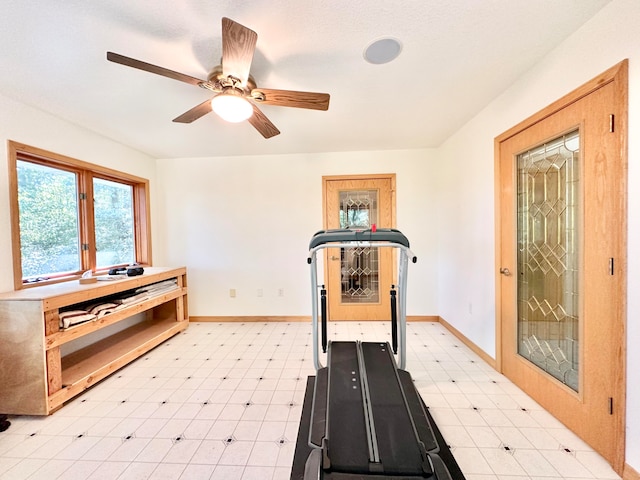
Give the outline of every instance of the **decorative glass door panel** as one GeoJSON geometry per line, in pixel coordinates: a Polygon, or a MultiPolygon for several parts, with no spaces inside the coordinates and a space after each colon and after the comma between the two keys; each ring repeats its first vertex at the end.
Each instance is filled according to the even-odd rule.
{"type": "MultiPolygon", "coordinates": [[[[377,247],[340,248],[341,276],[341,303],[378,303],[380,299],[379,286],[379,252],[377,247]]],[[[378,222],[378,190],[373,190],[339,191],[340,212],[340,229],[350,229],[365,230],[370,228],[378,222]]]]}
{"type": "MultiPolygon", "coordinates": [[[[328,320],[390,320],[389,289],[394,282],[393,253],[391,248],[357,246],[353,248],[330,248],[325,250],[325,280],[328,298],[328,320]]],[[[395,177],[392,173],[375,175],[333,176],[323,178],[324,208],[324,228],[331,229],[346,228],[364,230],[371,228],[373,224],[380,228],[393,228],[393,201],[395,177]]]]}
{"type": "Polygon", "coordinates": [[[517,155],[517,242],[518,350],[519,354],[576,391],[579,391],[579,260],[580,176],[579,132],[577,130],[517,155]]]}

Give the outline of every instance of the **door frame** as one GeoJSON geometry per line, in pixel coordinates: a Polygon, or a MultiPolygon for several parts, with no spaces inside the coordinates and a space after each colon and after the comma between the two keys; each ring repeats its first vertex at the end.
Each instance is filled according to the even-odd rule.
{"type": "Polygon", "coordinates": [[[626,325],[627,321],[626,308],[627,292],[626,285],[627,219],[626,199],[627,195],[628,127],[627,119],[628,113],[628,60],[625,59],[583,85],[511,128],[494,139],[494,194],[495,216],[495,302],[496,307],[495,318],[495,364],[498,371],[503,373],[502,342],[503,322],[501,308],[502,303],[500,263],[502,250],[501,227],[501,190],[500,165],[501,143],[525,130],[531,126],[547,118],[602,87],[611,83],[616,86],[616,110],[621,113],[613,119],[615,129],[620,131],[620,150],[616,153],[620,156],[622,167],[621,189],[624,193],[624,210],[621,214],[622,219],[620,229],[621,250],[625,253],[624,261],[620,262],[623,278],[624,289],[616,314],[621,327],[616,337],[610,339],[619,353],[618,358],[622,380],[615,386],[613,394],[617,407],[621,409],[618,423],[615,427],[617,434],[617,455],[611,464],[615,471],[622,475],[625,458],[626,392],[626,325]]]}
{"type": "MultiPolygon", "coordinates": [[[[322,177],[322,201],[323,229],[327,229],[329,224],[329,213],[327,207],[327,190],[329,182],[340,181],[356,181],[379,180],[385,180],[389,182],[390,188],[389,196],[390,200],[390,226],[385,228],[396,228],[396,173],[375,173],[373,174],[330,175],[322,177]]],[[[391,256],[391,274],[394,283],[397,283],[397,261],[395,249],[392,249],[391,256]]],[[[324,281],[325,285],[329,285],[329,269],[324,267],[324,281]]],[[[328,265],[328,261],[329,249],[325,249],[324,256],[325,265],[328,265]]]]}
{"type": "Polygon", "coordinates": [[[366,180],[388,179],[391,184],[391,228],[396,228],[396,173],[389,173],[385,174],[364,174],[338,175],[322,176],[322,198],[323,220],[323,228],[326,229],[328,224],[328,213],[326,208],[327,200],[326,196],[327,186],[327,182],[332,181],[366,180]]]}

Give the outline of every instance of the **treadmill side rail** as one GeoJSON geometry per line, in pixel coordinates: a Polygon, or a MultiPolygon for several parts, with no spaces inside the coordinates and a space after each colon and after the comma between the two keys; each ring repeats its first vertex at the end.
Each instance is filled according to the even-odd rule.
{"type": "Polygon", "coordinates": [[[325,435],[326,429],[327,402],[328,386],[328,368],[324,367],[317,372],[314,387],[311,420],[308,442],[309,446],[315,448],[322,448],[322,441],[325,435]]]}

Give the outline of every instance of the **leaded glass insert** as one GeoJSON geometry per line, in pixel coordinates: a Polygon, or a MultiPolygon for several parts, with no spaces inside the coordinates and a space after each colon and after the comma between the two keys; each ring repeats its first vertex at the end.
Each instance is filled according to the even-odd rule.
{"type": "Polygon", "coordinates": [[[525,152],[517,156],[518,248],[518,353],[577,392],[579,387],[579,236],[578,224],[580,213],[580,168],[579,133],[577,130],[525,152]]]}
{"type": "MultiPolygon", "coordinates": [[[[342,303],[379,303],[379,250],[375,247],[341,248],[341,287],[342,303]]],[[[378,212],[378,190],[354,190],[352,191],[341,191],[339,195],[340,207],[340,228],[367,229],[377,222],[378,212]]]]}

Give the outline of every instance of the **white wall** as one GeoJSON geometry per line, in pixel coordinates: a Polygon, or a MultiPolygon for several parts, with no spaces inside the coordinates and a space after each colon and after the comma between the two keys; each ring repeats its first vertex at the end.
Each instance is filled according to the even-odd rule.
{"type": "Polygon", "coordinates": [[[640,338],[640,300],[637,293],[640,289],[640,220],[637,211],[640,199],[640,141],[636,134],[640,125],[640,36],[636,33],[640,17],[640,3],[636,0],[614,0],[592,19],[453,136],[437,151],[442,168],[439,179],[439,200],[442,206],[438,222],[440,230],[438,292],[439,314],[491,355],[495,353],[494,320],[495,316],[494,225],[493,138],[624,59],[629,57],[629,153],[628,284],[627,433],[627,464],[640,471],[640,383],[640,350],[634,347],[640,338]],[[468,311],[467,298],[473,303],[473,314],[468,311]]]}
{"type": "Polygon", "coordinates": [[[292,315],[311,315],[309,270],[306,261],[309,241],[314,233],[322,228],[322,175],[373,173],[397,173],[397,225],[408,237],[419,262],[409,268],[408,315],[437,315],[436,292],[437,251],[436,238],[436,165],[432,150],[388,151],[192,159],[166,159],[158,161],[158,181],[162,196],[153,206],[159,210],[161,243],[154,246],[154,254],[166,264],[188,266],[190,314],[195,316],[292,315]],[[237,296],[231,299],[228,291],[236,288],[237,296]],[[276,296],[280,288],[284,289],[284,297],[276,296]],[[257,297],[258,288],[263,290],[263,297],[257,297]]]}
{"type": "Polygon", "coordinates": [[[21,103],[0,95],[0,292],[13,290],[13,280],[7,155],[7,140],[12,140],[74,158],[122,171],[148,179],[152,182],[151,192],[152,204],[155,199],[153,185],[155,181],[155,164],[152,158],[79,127],[21,103]]]}

